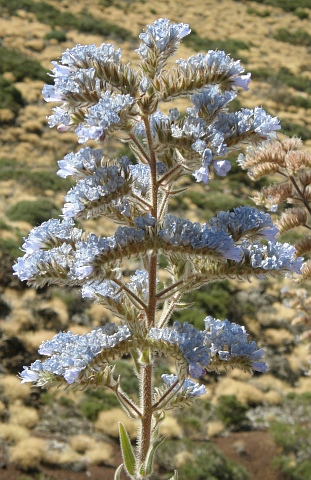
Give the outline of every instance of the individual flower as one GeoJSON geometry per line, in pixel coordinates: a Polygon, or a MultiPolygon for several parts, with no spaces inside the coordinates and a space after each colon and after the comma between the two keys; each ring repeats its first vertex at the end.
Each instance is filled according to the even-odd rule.
{"type": "Polygon", "coordinates": [[[181,24],[170,23],[169,19],[164,19],[160,18],[151,25],[147,25],[145,33],[141,33],[139,37],[143,42],[140,46],[135,52],[140,55],[142,59],[146,59],[148,55],[148,49],[155,49],[159,52],[164,52],[167,47],[171,44],[177,45],[180,41],[180,40],[191,32],[188,24],[179,23],[181,24]]]}

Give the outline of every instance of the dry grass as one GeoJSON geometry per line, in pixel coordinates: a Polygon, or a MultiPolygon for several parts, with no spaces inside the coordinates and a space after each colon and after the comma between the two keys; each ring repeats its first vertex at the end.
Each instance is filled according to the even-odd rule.
{"type": "Polygon", "coordinates": [[[207,424],[207,434],[209,438],[218,436],[219,435],[225,430],[225,426],[224,425],[221,421],[212,421],[207,424]]]}
{"type": "Polygon", "coordinates": [[[295,393],[299,394],[306,393],[310,393],[311,391],[311,376],[307,376],[309,377],[301,377],[298,382],[297,386],[295,388],[295,393]]]}
{"type": "Polygon", "coordinates": [[[217,402],[217,398],[222,395],[235,395],[239,401],[245,404],[259,404],[263,402],[264,398],[264,394],[256,387],[250,384],[239,381],[234,380],[230,378],[224,378],[217,386],[215,390],[215,395],[212,402],[217,402]]]}
{"type": "Polygon", "coordinates": [[[283,398],[281,394],[275,391],[271,390],[264,395],[264,402],[269,405],[281,405],[283,402],[283,398]]]}
{"type": "Polygon", "coordinates": [[[33,408],[29,407],[19,404],[11,405],[9,411],[10,413],[10,423],[13,424],[22,426],[30,429],[35,427],[39,419],[38,412],[33,408]]]}
{"type": "Polygon", "coordinates": [[[292,370],[297,373],[301,372],[301,370],[306,371],[310,368],[310,365],[308,361],[309,360],[310,350],[310,345],[306,342],[307,343],[302,343],[297,345],[293,350],[290,355],[287,356],[288,361],[292,370]]]}
{"type": "Polygon", "coordinates": [[[292,390],[286,382],[276,378],[272,375],[268,373],[267,374],[256,377],[253,381],[254,385],[258,386],[258,388],[264,392],[267,392],[271,390],[274,390],[281,394],[285,394],[290,392],[292,390]]]}
{"type": "Polygon", "coordinates": [[[24,308],[20,307],[15,309],[10,317],[10,322],[11,326],[16,328],[17,332],[31,330],[29,329],[34,329],[36,325],[36,321],[32,313],[24,308]]]}
{"type": "Polygon", "coordinates": [[[104,465],[111,464],[113,459],[113,447],[109,443],[103,442],[97,442],[95,447],[87,451],[85,456],[86,456],[87,461],[92,464],[97,465],[104,465]]]}
{"type": "Polygon", "coordinates": [[[46,451],[42,457],[43,464],[54,466],[60,466],[64,467],[72,465],[78,462],[85,462],[84,457],[76,452],[71,448],[66,446],[64,450],[60,451],[59,450],[49,451],[51,450],[46,451]]]}
{"type": "Polygon", "coordinates": [[[42,439],[32,437],[30,438],[24,439],[19,442],[14,446],[10,448],[9,452],[10,456],[10,460],[19,468],[24,471],[28,471],[35,468],[39,466],[41,462],[44,457],[44,454],[47,448],[46,442],[42,439]]]}
{"type": "Polygon", "coordinates": [[[104,411],[100,412],[97,420],[95,423],[95,428],[114,438],[118,438],[119,434],[118,422],[121,422],[125,427],[131,439],[135,439],[137,436],[137,422],[131,419],[126,415],[124,411],[119,408],[114,408],[108,411],[104,411]]]}
{"type": "Polygon", "coordinates": [[[287,345],[293,343],[294,339],[294,335],[286,329],[282,328],[278,329],[273,328],[269,328],[264,331],[264,336],[263,343],[266,345],[272,345],[276,347],[277,346],[287,345]]]}
{"type": "Polygon", "coordinates": [[[20,399],[22,400],[26,398],[30,393],[31,386],[29,384],[25,384],[21,385],[20,380],[16,376],[12,375],[7,375],[0,379],[0,386],[2,386],[4,390],[4,395],[12,401],[20,399]]]}
{"type": "Polygon", "coordinates": [[[1,423],[0,426],[0,438],[1,438],[10,443],[14,443],[14,444],[26,439],[29,438],[30,434],[29,430],[27,428],[17,425],[13,425],[9,423],[1,423]]]}
{"type": "Polygon", "coordinates": [[[181,438],[183,433],[183,431],[177,420],[172,416],[168,415],[165,419],[163,423],[161,425],[161,434],[169,438],[181,438]]]}
{"type": "Polygon", "coordinates": [[[174,457],[174,458],[173,462],[176,467],[177,468],[181,468],[185,463],[193,461],[193,454],[187,451],[180,451],[182,452],[178,452],[174,457]]]}
{"type": "Polygon", "coordinates": [[[97,445],[95,440],[91,437],[87,435],[81,434],[80,435],[76,435],[70,438],[70,445],[74,451],[75,450],[77,453],[81,454],[85,453],[88,450],[93,450],[96,446],[97,445]]]}
{"type": "Polygon", "coordinates": [[[52,339],[55,335],[55,332],[50,330],[41,329],[34,332],[27,332],[23,335],[23,339],[25,344],[27,348],[33,351],[37,351],[42,342],[52,339]]]}

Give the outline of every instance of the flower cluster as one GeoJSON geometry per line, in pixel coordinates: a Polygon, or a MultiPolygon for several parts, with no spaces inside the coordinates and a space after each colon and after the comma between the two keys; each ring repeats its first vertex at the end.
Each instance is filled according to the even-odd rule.
{"type": "Polygon", "coordinates": [[[127,156],[111,159],[104,157],[104,149],[85,146],[58,161],[60,178],[75,177],[76,183],[67,193],[62,213],[63,220],[53,219],[32,229],[22,248],[26,254],[13,266],[15,274],[33,286],[42,286],[50,283],[82,287],[82,297],[100,302],[119,318],[118,327],[111,323],[83,335],[62,332],[40,346],[39,353],[48,357],[34,362],[20,374],[23,383],[33,382],[40,387],[64,382],[68,385],[104,385],[113,391],[126,412],[140,422],[137,456],[133,451],[124,426],[119,426],[124,468],[131,478],[151,478],[154,453],[160,441],[158,427],[168,408],[176,408],[205,393],[205,387],[190,380],[225,367],[236,367],[249,371],[265,372],[267,367],[263,360],[263,350],[250,340],[243,326],[209,317],[204,320],[206,330],[199,330],[189,323],[169,323],[174,310],[181,307],[183,294],[219,278],[244,278],[279,273],[300,272],[302,260],[290,245],[275,242],[277,230],[269,215],[247,206],[221,212],[202,225],[167,213],[171,196],[181,194],[180,176],[193,174],[197,182],[209,183],[214,174],[225,177],[232,167],[228,155],[237,151],[247,143],[257,145],[273,137],[280,127],[278,119],[267,114],[262,108],[246,109],[229,113],[227,108],[241,88],[248,91],[251,74],[223,51],[211,51],[168,63],[183,38],[190,33],[189,25],[172,23],[167,19],[159,19],[140,34],[139,63],[136,70],[121,61],[121,51],[108,44],[73,47],[65,51],[59,62],[53,62],[54,86],[44,86],[43,93],[46,101],[61,102],[48,119],[50,127],[57,125],[59,131],[74,129],[80,143],[95,141],[103,147],[109,137],[120,140],[135,157],[133,161],[127,156]],[[124,354],[132,356],[135,373],[139,378],[140,403],[122,390],[119,379],[113,380],[113,361],[124,354]],[[117,226],[105,237],[75,227],[75,220],[108,216],[117,226]],[[176,358],[176,373],[161,375],[165,386],[155,387],[153,377],[155,352],[176,358]],[[165,115],[161,110],[162,103],[186,96],[192,104],[184,113],[173,106],[165,115]]]}
{"type": "Polygon", "coordinates": [[[225,365],[227,363],[234,363],[236,359],[243,362],[245,367],[262,372],[267,371],[267,365],[263,362],[259,362],[262,358],[264,351],[258,348],[256,342],[252,341],[248,341],[248,335],[244,327],[228,321],[229,320],[221,321],[208,316],[204,321],[206,330],[202,331],[198,330],[192,324],[175,322],[172,328],[152,328],[149,334],[151,339],[168,344],[177,345],[186,361],[189,365],[189,373],[191,377],[198,378],[206,373],[205,369],[212,370],[219,360],[225,365]]]}
{"type": "Polygon", "coordinates": [[[228,362],[237,358],[245,360],[245,362],[249,363],[252,369],[264,373],[267,369],[267,365],[263,362],[259,362],[265,352],[261,349],[258,349],[256,342],[252,341],[248,342],[248,335],[244,327],[230,322],[227,320],[221,321],[212,317],[208,316],[204,321],[206,329],[205,334],[205,340],[210,347],[210,354],[212,358],[218,355],[221,361],[228,362]]]}
{"type": "Polygon", "coordinates": [[[150,338],[162,342],[172,344],[178,346],[183,356],[189,365],[189,373],[191,377],[198,378],[205,373],[204,367],[206,367],[210,362],[210,348],[205,345],[203,332],[199,331],[192,325],[187,323],[181,324],[178,322],[174,322],[173,327],[157,328],[152,328],[149,333],[150,338]]]}
{"type": "Polygon", "coordinates": [[[168,243],[174,246],[179,246],[192,247],[193,250],[208,249],[217,253],[225,258],[237,261],[241,260],[242,252],[240,248],[235,246],[232,238],[223,231],[218,232],[212,230],[208,224],[201,226],[198,222],[194,223],[171,215],[166,215],[164,219],[163,228],[159,230],[159,237],[166,243],[168,243]]]}
{"type": "Polygon", "coordinates": [[[295,249],[296,248],[287,243],[283,244],[279,242],[274,243],[269,241],[267,245],[263,245],[258,243],[250,244],[245,244],[246,247],[244,251],[250,258],[251,264],[253,268],[259,268],[267,271],[280,270],[301,274],[301,270],[303,263],[303,257],[295,257],[295,249]]]}
{"type": "Polygon", "coordinates": [[[112,349],[122,342],[126,341],[131,335],[127,326],[121,326],[117,327],[113,324],[106,324],[108,325],[96,329],[87,334],[79,335],[75,335],[70,332],[64,333],[61,332],[51,340],[43,343],[39,349],[39,354],[50,357],[44,361],[36,360],[29,368],[25,367],[21,373],[22,383],[29,382],[40,382],[40,378],[47,373],[63,377],[68,384],[74,383],[78,378],[81,372],[104,350],[112,349]]]}

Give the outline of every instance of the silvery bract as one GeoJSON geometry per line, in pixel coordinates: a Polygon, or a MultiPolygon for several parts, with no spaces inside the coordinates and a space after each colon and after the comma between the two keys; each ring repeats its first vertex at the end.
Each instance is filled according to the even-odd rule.
{"type": "Polygon", "coordinates": [[[225,176],[232,168],[227,155],[247,142],[255,145],[272,137],[280,127],[278,120],[259,108],[228,113],[227,105],[236,97],[239,88],[248,89],[250,77],[239,63],[221,51],[210,51],[167,65],[167,60],[175,53],[182,38],[191,32],[187,24],[171,24],[168,19],[158,19],[140,35],[141,43],[137,50],[138,64],[136,69],[121,61],[121,52],[110,45],[78,45],[64,53],[59,63],[53,62],[54,86],[45,86],[43,93],[46,100],[60,102],[48,120],[50,127],[57,125],[60,131],[75,130],[80,144],[94,139],[102,148],[94,149],[86,146],[59,161],[59,175],[76,177],[76,183],[66,194],[62,220],[50,220],[33,229],[23,245],[24,255],[14,266],[15,274],[30,285],[41,287],[47,284],[81,286],[82,294],[108,307],[116,317],[116,324],[111,323],[83,335],[60,333],[40,346],[39,353],[48,358],[34,362],[20,374],[22,381],[42,386],[57,384],[103,386],[113,391],[126,411],[138,424],[138,448],[133,452],[124,428],[120,426],[120,439],[125,471],[133,479],[149,478],[152,473],[153,456],[159,441],[159,425],[163,419],[165,410],[181,407],[205,393],[205,387],[192,381],[221,368],[236,367],[249,371],[265,372],[267,367],[262,358],[263,352],[240,325],[207,317],[201,331],[193,326],[189,308],[189,323],[169,323],[175,309],[181,308],[183,295],[210,282],[228,277],[246,278],[300,272],[302,258],[296,258],[294,248],[274,241],[277,231],[269,215],[248,207],[237,208],[230,212],[223,211],[203,225],[167,214],[170,197],[177,194],[180,176],[192,174],[197,182],[207,183],[216,175],[225,176]],[[140,381],[139,405],[122,390],[110,362],[128,353],[134,360],[134,370],[140,381]],[[75,220],[102,217],[111,217],[119,225],[112,235],[101,237],[75,227],[75,220]],[[127,144],[137,159],[134,165],[126,156],[111,160],[105,157],[103,146],[110,135],[127,144]],[[154,352],[175,359],[175,373],[162,375],[163,385],[153,385],[154,352]],[[168,115],[161,112],[161,104],[186,96],[192,104],[182,116],[173,103],[168,115]],[[160,256],[166,258],[166,276],[161,275],[160,256]]]}

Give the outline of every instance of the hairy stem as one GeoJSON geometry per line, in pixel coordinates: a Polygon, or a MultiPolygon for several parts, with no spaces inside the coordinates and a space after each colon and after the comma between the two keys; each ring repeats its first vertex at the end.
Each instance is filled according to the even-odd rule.
{"type": "Polygon", "coordinates": [[[141,426],[139,448],[139,454],[140,464],[142,464],[145,459],[150,446],[152,429],[152,385],[153,367],[152,362],[143,368],[142,377],[142,409],[141,426]]]}
{"type": "MultiPolygon", "coordinates": [[[[141,387],[141,407],[142,413],[140,434],[139,443],[139,459],[141,464],[144,462],[151,443],[152,431],[152,422],[153,382],[153,360],[151,351],[149,348],[148,357],[148,363],[142,368],[141,387]]],[[[150,213],[158,223],[158,192],[156,166],[156,155],[153,147],[153,143],[149,120],[149,117],[145,114],[144,121],[149,151],[150,161],[151,187],[151,203],[152,205],[150,213]]],[[[157,300],[156,296],[157,280],[158,254],[153,252],[149,256],[149,294],[147,310],[147,324],[149,329],[154,327],[156,314],[157,300]]]]}

